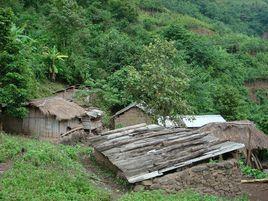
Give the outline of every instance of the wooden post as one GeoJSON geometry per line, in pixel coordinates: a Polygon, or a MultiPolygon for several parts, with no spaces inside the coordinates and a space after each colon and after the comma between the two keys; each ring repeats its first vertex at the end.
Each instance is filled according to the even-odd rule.
{"type": "Polygon", "coordinates": [[[252,129],[248,128],[249,134],[248,146],[247,153],[247,157],[246,164],[250,166],[252,166],[251,161],[251,151],[252,153],[251,144],[251,139],[252,135],[251,130],[252,129]]]}

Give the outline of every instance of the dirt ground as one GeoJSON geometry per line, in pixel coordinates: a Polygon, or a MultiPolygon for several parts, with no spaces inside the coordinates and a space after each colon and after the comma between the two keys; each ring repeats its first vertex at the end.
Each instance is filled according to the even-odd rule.
{"type": "Polygon", "coordinates": [[[8,162],[4,163],[0,163],[0,175],[10,168],[11,166],[11,162],[8,162]]]}
{"type": "Polygon", "coordinates": [[[243,184],[242,185],[242,191],[247,194],[248,194],[249,198],[250,201],[268,201],[268,183],[245,183],[243,184]]]}

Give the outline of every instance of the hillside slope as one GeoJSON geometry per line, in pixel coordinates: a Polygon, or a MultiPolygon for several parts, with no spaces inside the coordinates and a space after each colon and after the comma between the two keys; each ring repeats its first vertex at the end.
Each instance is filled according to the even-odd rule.
{"type": "Polygon", "coordinates": [[[0,102],[5,103],[8,112],[13,115],[20,116],[26,113],[23,104],[28,99],[42,95],[39,87],[47,80],[60,82],[66,84],[84,84],[92,88],[91,93],[95,94],[91,104],[100,107],[110,114],[134,101],[144,102],[161,115],[169,115],[181,113],[195,113],[199,114],[214,113],[221,113],[227,120],[248,119],[255,121],[262,130],[268,133],[268,105],[265,90],[259,97],[262,101],[255,102],[250,100],[244,83],[258,79],[268,79],[268,41],[259,37],[267,30],[268,0],[248,1],[215,0],[211,1],[173,0],[169,1],[159,0],[134,1],[120,0],[53,0],[47,1],[15,0],[13,1],[2,1],[0,20],[4,22],[0,41],[3,46],[1,54],[5,59],[1,60],[1,79],[0,102]]]}

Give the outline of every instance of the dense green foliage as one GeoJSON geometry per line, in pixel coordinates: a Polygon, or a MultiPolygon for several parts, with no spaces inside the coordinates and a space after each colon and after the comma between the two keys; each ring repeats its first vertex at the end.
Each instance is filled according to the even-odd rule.
{"type": "Polygon", "coordinates": [[[213,113],[221,113],[227,120],[248,119],[255,121],[262,130],[268,133],[268,112],[267,89],[257,93],[258,102],[250,100],[244,82],[253,82],[257,79],[267,81],[268,73],[268,41],[259,37],[268,30],[268,0],[235,0],[212,1],[176,0],[135,0],[131,1],[123,0],[51,0],[47,1],[15,0],[11,1],[1,0],[1,36],[4,34],[1,50],[1,102],[6,103],[11,113],[20,116],[21,104],[28,99],[40,95],[33,92],[40,91],[40,84],[49,80],[69,84],[83,84],[91,86],[92,103],[112,113],[134,101],[144,102],[159,115],[166,115],[192,113],[200,114],[213,113]],[[8,8],[12,9],[13,13],[8,8]]]}
{"type": "Polygon", "coordinates": [[[7,170],[1,177],[0,182],[0,200],[35,200],[39,201],[44,200],[87,200],[106,201],[110,200],[109,194],[95,187],[90,178],[90,176],[78,161],[79,154],[89,154],[91,150],[80,147],[57,146],[49,143],[40,142],[33,140],[28,140],[16,137],[11,137],[0,133],[0,162],[12,161],[11,169],[7,170]]]}
{"type": "Polygon", "coordinates": [[[119,200],[122,201],[157,201],[206,201],[232,201],[230,200],[237,201],[245,201],[249,200],[245,197],[246,198],[241,197],[241,198],[230,199],[221,198],[214,196],[203,196],[197,193],[190,191],[181,192],[176,194],[166,194],[160,191],[145,191],[143,192],[131,193],[124,196],[119,200]]]}

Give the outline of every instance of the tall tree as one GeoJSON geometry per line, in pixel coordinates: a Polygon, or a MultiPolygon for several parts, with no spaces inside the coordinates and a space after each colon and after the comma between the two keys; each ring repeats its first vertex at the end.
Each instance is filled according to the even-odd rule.
{"type": "Polygon", "coordinates": [[[21,117],[26,114],[26,109],[23,105],[29,98],[31,94],[31,88],[32,84],[31,73],[30,69],[25,65],[26,63],[23,56],[21,54],[21,49],[23,49],[23,44],[21,40],[21,34],[16,37],[16,33],[13,32],[17,30],[12,24],[13,16],[13,12],[9,9],[0,9],[0,72],[0,103],[6,106],[6,112],[12,115],[17,117],[21,117]]]}
{"type": "Polygon", "coordinates": [[[132,67],[129,71],[129,76],[130,78],[128,82],[130,87],[129,91],[136,101],[147,105],[153,112],[157,116],[175,116],[179,114],[184,114],[189,112],[190,110],[184,96],[184,91],[187,87],[188,79],[184,72],[185,62],[181,54],[177,51],[172,42],[170,42],[157,38],[154,42],[144,47],[141,57],[141,64],[138,71],[132,67]]]}

